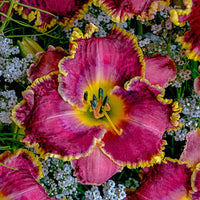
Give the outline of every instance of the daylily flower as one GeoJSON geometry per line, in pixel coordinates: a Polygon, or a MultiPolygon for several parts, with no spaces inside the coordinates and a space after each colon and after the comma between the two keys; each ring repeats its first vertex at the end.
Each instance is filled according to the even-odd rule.
{"type": "Polygon", "coordinates": [[[94,0],[93,3],[97,6],[101,7],[102,10],[106,11],[108,15],[110,15],[112,20],[116,22],[123,22],[127,20],[127,19],[131,19],[135,14],[139,20],[147,19],[150,20],[154,18],[155,13],[164,9],[168,7],[171,1],[167,0],[144,0],[140,1],[136,0],[117,0],[119,1],[111,0],[94,0]]]}
{"type": "Polygon", "coordinates": [[[185,6],[185,8],[184,10],[180,9],[178,9],[170,11],[171,18],[172,22],[176,25],[181,26],[185,25],[185,22],[188,21],[190,25],[190,31],[186,32],[185,35],[177,38],[177,41],[181,43],[182,44],[182,48],[186,49],[186,56],[190,59],[192,59],[196,61],[200,61],[200,40],[199,42],[200,34],[200,26],[199,22],[200,18],[199,12],[200,14],[200,1],[198,0],[184,0],[183,2],[185,6]]]}
{"type": "Polygon", "coordinates": [[[20,149],[16,151],[12,155],[11,152],[7,151],[0,155],[0,164],[1,162],[0,169],[0,199],[3,200],[20,200],[24,199],[30,200],[34,199],[35,200],[55,200],[55,199],[48,197],[44,190],[43,189],[38,183],[36,179],[42,176],[41,166],[39,161],[35,158],[33,153],[23,149],[20,149]]]}
{"type": "MultiPolygon", "coordinates": [[[[59,71],[54,71],[58,66],[53,66],[53,72],[47,74],[45,63],[38,64],[40,72],[47,75],[35,79],[32,84],[23,94],[23,100],[14,108],[12,116],[15,122],[21,127],[26,127],[26,135],[23,141],[29,146],[35,147],[36,151],[44,158],[48,156],[58,157],[64,160],[70,160],[81,183],[86,184],[101,184],[125,166],[130,168],[150,166],[162,159],[163,155],[162,149],[165,142],[162,139],[163,132],[167,129],[176,129],[182,125],[178,121],[180,109],[177,104],[172,102],[172,100],[164,99],[164,89],[158,85],[166,85],[168,78],[161,76],[153,85],[145,78],[145,61],[141,50],[138,46],[135,36],[127,33],[115,25],[106,38],[95,38],[91,36],[96,27],[88,26],[85,36],[79,29],[75,29],[70,40],[70,56],[64,57],[59,63],[59,71]]],[[[159,67],[157,61],[154,70],[158,68],[165,71],[170,70],[174,71],[174,66],[159,67]]],[[[163,61],[167,64],[171,63],[169,57],[159,57],[159,61],[163,61]]],[[[156,73],[147,72],[146,76],[151,80],[156,73]]],[[[155,63],[154,59],[148,62],[151,64],[155,63]]],[[[165,75],[174,76],[174,72],[165,75]]]]}
{"type": "MultiPolygon", "coordinates": [[[[53,26],[57,23],[58,23],[68,28],[72,28],[73,24],[76,19],[81,19],[87,11],[88,10],[88,6],[91,5],[91,0],[39,0],[41,1],[33,0],[13,0],[17,2],[15,2],[13,8],[20,16],[21,14],[24,19],[26,19],[30,22],[34,21],[35,25],[34,26],[38,29],[42,31],[45,31],[49,28],[53,26]]],[[[4,3],[1,8],[1,9],[6,15],[5,11],[6,12],[8,8],[8,4],[4,3]]]]}
{"type": "Polygon", "coordinates": [[[200,147],[200,130],[198,129],[192,132],[188,133],[187,138],[187,142],[179,160],[166,158],[161,164],[157,164],[150,168],[143,168],[143,174],[142,183],[139,188],[134,191],[130,190],[127,190],[127,199],[134,200],[134,199],[141,200],[151,199],[156,200],[164,199],[167,200],[196,200],[200,199],[200,158],[199,153],[200,147]]]}

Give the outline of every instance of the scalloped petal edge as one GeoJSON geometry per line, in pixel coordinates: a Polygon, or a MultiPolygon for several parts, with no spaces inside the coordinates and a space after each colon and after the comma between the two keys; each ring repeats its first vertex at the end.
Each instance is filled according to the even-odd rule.
{"type": "MultiPolygon", "coordinates": [[[[99,7],[104,11],[110,16],[112,21],[119,23],[123,23],[124,22],[128,19],[131,19],[136,14],[132,13],[127,14],[122,18],[116,14],[113,13],[112,10],[110,10],[108,6],[103,3],[102,0],[93,0],[93,4],[98,7],[99,7]]],[[[136,15],[139,20],[145,20],[143,19],[151,20],[152,18],[152,14],[156,13],[156,11],[160,11],[169,6],[170,4],[170,0],[164,1],[165,0],[161,0],[158,2],[152,2],[148,10],[148,15],[145,14],[145,12],[142,12],[142,14],[137,16],[138,15],[136,15]]]]}
{"type": "Polygon", "coordinates": [[[40,31],[43,32],[48,31],[46,30],[52,27],[57,23],[62,26],[64,26],[68,29],[73,27],[74,25],[74,21],[78,19],[82,19],[85,14],[88,10],[88,7],[92,5],[92,0],[89,0],[88,3],[84,4],[82,7],[82,9],[78,10],[77,14],[74,16],[70,18],[64,17],[64,22],[59,22],[57,19],[53,18],[48,25],[46,22],[43,27],[36,27],[39,26],[43,23],[42,22],[40,19],[40,15],[41,11],[35,10],[36,11],[31,11],[28,15],[24,13],[24,9],[23,6],[18,6],[17,4],[17,0],[13,7],[15,11],[17,11],[19,15],[22,15],[22,17],[30,22],[31,22],[34,20],[35,20],[35,24],[34,27],[40,31]]]}
{"type": "Polygon", "coordinates": [[[167,142],[164,140],[162,140],[162,142],[160,146],[160,152],[157,154],[153,155],[150,161],[141,161],[138,163],[132,163],[128,162],[124,163],[121,163],[117,161],[109,154],[102,148],[104,144],[101,145],[100,148],[102,152],[106,155],[116,164],[120,166],[125,167],[125,166],[130,169],[134,169],[140,167],[142,168],[147,167],[153,166],[154,164],[161,163],[162,159],[163,161],[164,155],[165,155],[163,151],[164,151],[165,147],[163,146],[167,145],[167,142]]]}
{"type": "Polygon", "coordinates": [[[0,162],[2,162],[2,160],[6,160],[8,158],[17,157],[19,154],[24,153],[28,155],[31,159],[34,164],[38,167],[38,177],[41,178],[43,177],[42,167],[41,163],[34,153],[29,151],[25,149],[19,148],[21,149],[14,150],[14,153],[9,152],[11,151],[6,151],[1,154],[0,155],[0,162]]]}
{"type": "Polygon", "coordinates": [[[176,41],[181,43],[182,47],[180,48],[185,49],[186,49],[185,55],[190,59],[194,60],[195,61],[200,61],[200,52],[195,51],[195,47],[192,51],[192,44],[188,42],[185,42],[184,37],[185,36],[180,36],[182,37],[177,37],[176,41]]]}
{"type": "Polygon", "coordinates": [[[195,187],[194,183],[196,178],[197,173],[200,169],[200,163],[198,163],[195,167],[195,168],[191,177],[191,186],[194,192],[197,192],[199,190],[195,187]]]}
{"type": "Polygon", "coordinates": [[[188,15],[190,14],[192,10],[192,6],[193,4],[192,0],[183,0],[184,5],[186,9],[185,10],[179,9],[174,9],[170,11],[170,20],[177,26],[184,26],[185,24],[185,22],[179,22],[179,18],[178,20],[179,15],[188,15]]]}

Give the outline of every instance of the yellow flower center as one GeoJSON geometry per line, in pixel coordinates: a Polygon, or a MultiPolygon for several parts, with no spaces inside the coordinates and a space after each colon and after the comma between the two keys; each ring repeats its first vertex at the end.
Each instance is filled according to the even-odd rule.
{"type": "Polygon", "coordinates": [[[87,87],[83,95],[83,100],[85,108],[83,113],[82,111],[77,111],[78,116],[81,121],[85,124],[91,126],[96,126],[103,125],[105,126],[113,132],[119,135],[121,135],[122,131],[122,129],[118,128],[117,125],[121,120],[124,116],[124,104],[122,100],[123,99],[121,99],[115,95],[109,94],[111,93],[112,83],[108,82],[104,82],[104,83],[100,85],[103,87],[98,87],[98,84],[94,84],[87,87]]]}

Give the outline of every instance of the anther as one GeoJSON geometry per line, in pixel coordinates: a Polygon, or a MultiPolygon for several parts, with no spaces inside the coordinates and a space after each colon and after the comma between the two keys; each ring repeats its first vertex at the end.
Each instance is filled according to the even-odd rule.
{"type": "Polygon", "coordinates": [[[104,105],[108,104],[108,96],[106,96],[103,101],[102,106],[106,106],[104,105]]]}
{"type": "Polygon", "coordinates": [[[103,98],[103,89],[101,88],[99,88],[99,92],[98,95],[99,99],[102,98],[103,98]]]}
{"type": "Polygon", "coordinates": [[[94,101],[90,101],[91,105],[92,108],[95,109],[96,109],[96,103],[94,101]]]}
{"type": "Polygon", "coordinates": [[[93,93],[93,100],[95,104],[97,103],[97,99],[95,95],[93,93]]]}
{"type": "Polygon", "coordinates": [[[87,101],[88,99],[88,94],[87,90],[84,94],[84,101],[87,101]]]}

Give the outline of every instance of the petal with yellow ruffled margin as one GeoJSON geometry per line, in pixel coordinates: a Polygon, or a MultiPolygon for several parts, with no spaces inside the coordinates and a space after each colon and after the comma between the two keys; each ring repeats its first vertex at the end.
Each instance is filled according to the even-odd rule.
{"type": "Polygon", "coordinates": [[[162,156],[161,150],[163,149],[163,142],[162,137],[165,130],[171,125],[171,121],[170,117],[172,112],[171,104],[161,102],[157,100],[157,96],[163,91],[156,87],[151,86],[144,80],[138,78],[130,82],[126,90],[120,87],[116,87],[112,93],[122,99],[125,107],[124,109],[125,111],[124,117],[116,126],[119,130],[122,129],[123,131],[121,135],[114,134],[112,130],[106,133],[103,139],[104,144],[101,149],[117,163],[124,166],[127,165],[129,168],[150,165],[157,160],[153,158],[156,157],[162,156]]]}
{"type": "Polygon", "coordinates": [[[197,94],[200,95],[200,76],[196,77],[196,79],[194,81],[194,89],[197,94]]]}
{"type": "Polygon", "coordinates": [[[71,160],[72,166],[75,170],[74,175],[78,177],[78,181],[83,184],[86,184],[99,185],[103,183],[113,176],[113,175],[122,170],[122,167],[121,167],[117,165],[104,154],[99,148],[100,144],[97,144],[93,150],[87,157],[83,157],[76,160],[71,160]]]}
{"type": "Polygon", "coordinates": [[[192,196],[192,200],[196,200],[200,199],[200,163],[198,163],[195,167],[195,168],[192,175],[191,182],[193,183],[191,183],[193,191],[192,196]]]}
{"type": "Polygon", "coordinates": [[[191,132],[187,134],[186,138],[187,140],[186,144],[184,148],[184,150],[181,155],[180,160],[185,161],[187,161],[190,165],[194,167],[196,164],[200,162],[200,152],[199,154],[200,148],[200,129],[196,129],[196,130],[191,132]]]}
{"type": "Polygon", "coordinates": [[[30,199],[39,200],[43,199],[48,200],[55,200],[55,199],[48,197],[44,190],[43,190],[42,186],[40,186],[36,180],[36,179],[40,177],[41,179],[41,166],[38,160],[35,158],[33,153],[26,150],[21,149],[16,151],[12,154],[9,152],[4,152],[4,153],[0,155],[0,163],[5,165],[7,166],[4,166],[0,165],[0,178],[1,182],[0,187],[0,198],[4,200],[9,200],[30,199]]]}
{"type": "Polygon", "coordinates": [[[97,6],[101,7],[101,9],[105,11],[110,15],[112,20],[116,22],[123,22],[127,20],[127,19],[131,19],[135,14],[140,20],[148,19],[149,20],[153,19],[157,11],[160,11],[169,6],[170,2],[169,0],[120,0],[117,1],[113,0],[94,0],[94,4],[97,6]]]}
{"type": "Polygon", "coordinates": [[[144,171],[141,185],[134,191],[127,190],[127,195],[128,193],[126,200],[182,200],[191,200],[190,197],[190,193],[191,189],[190,180],[192,173],[191,169],[185,164],[184,163],[176,162],[176,160],[166,160],[160,164],[155,164],[154,166],[147,169],[145,167],[144,171]]]}
{"type": "MultiPolygon", "coordinates": [[[[60,85],[59,88],[59,92],[63,98],[65,100],[82,108],[83,104],[83,95],[86,89],[89,85],[96,84],[99,89],[105,82],[110,90],[115,85],[123,86],[125,82],[136,76],[143,76],[143,72],[144,64],[143,56],[141,50],[137,44],[137,39],[116,26],[114,26],[110,33],[107,37],[103,38],[96,38],[82,39],[81,36],[77,38],[73,45],[79,47],[77,48],[74,56],[70,56],[64,59],[60,63],[60,71],[62,74],[59,78],[60,85]]],[[[94,88],[89,88],[93,94],[94,88]]],[[[81,34],[79,33],[73,32],[77,34],[81,34]]],[[[107,90],[105,87],[105,91],[107,90]]]]}
{"type": "Polygon", "coordinates": [[[192,59],[196,61],[200,61],[200,43],[199,39],[200,35],[200,26],[199,22],[200,18],[199,11],[200,13],[200,1],[194,0],[186,0],[183,2],[187,5],[186,6],[185,10],[179,10],[181,9],[173,10],[171,11],[170,16],[171,14],[171,19],[175,24],[180,26],[184,25],[186,20],[189,22],[190,26],[190,31],[186,32],[184,36],[180,37],[176,38],[178,39],[176,40],[182,44],[182,48],[186,49],[185,55],[190,59],[192,59]],[[180,23],[179,21],[181,17],[183,18],[180,23]],[[181,16],[186,16],[184,17],[181,16]]]}
{"type": "Polygon", "coordinates": [[[20,16],[21,14],[23,18],[27,19],[31,22],[32,21],[34,21],[34,26],[41,31],[45,31],[53,26],[57,23],[66,26],[70,29],[72,27],[75,20],[77,19],[81,19],[87,11],[88,10],[88,6],[91,5],[91,0],[43,0],[39,1],[35,0],[18,0],[16,1],[20,3],[19,4],[15,3],[14,8],[20,16]],[[35,8],[30,8],[33,7],[35,8]]]}
{"type": "Polygon", "coordinates": [[[166,87],[168,86],[168,82],[174,80],[176,76],[176,72],[177,72],[176,66],[172,59],[168,56],[164,56],[157,54],[152,57],[145,57],[145,78],[150,81],[151,84],[155,85],[157,84],[161,86],[162,87],[166,87]]]}
{"type": "Polygon", "coordinates": [[[95,138],[99,139],[102,137],[105,131],[99,126],[89,126],[85,125],[77,118],[76,109],[64,101],[63,100],[58,93],[57,88],[58,84],[57,79],[57,74],[53,74],[39,79],[37,79],[23,94],[24,100],[17,105],[14,110],[12,116],[15,122],[19,125],[26,127],[25,131],[26,135],[23,141],[29,145],[35,147],[38,152],[44,157],[50,156],[54,156],[58,154],[65,160],[68,160],[72,158],[77,158],[88,153],[93,145],[95,145],[95,138]]]}
{"type": "Polygon", "coordinates": [[[68,54],[65,50],[60,47],[58,47],[54,48],[54,47],[50,45],[47,50],[46,52],[37,53],[36,56],[36,60],[30,67],[27,72],[29,81],[33,82],[36,78],[39,78],[49,73],[54,71],[58,71],[58,63],[64,56],[68,56],[68,54]]]}

